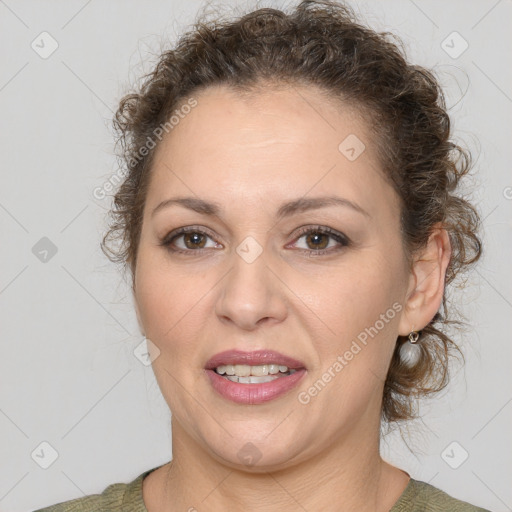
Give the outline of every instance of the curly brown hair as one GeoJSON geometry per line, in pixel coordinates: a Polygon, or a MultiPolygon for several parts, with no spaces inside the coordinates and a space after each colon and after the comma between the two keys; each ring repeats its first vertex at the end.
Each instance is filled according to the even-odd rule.
{"type": "MultiPolygon", "coordinates": [[[[148,140],[160,139],[161,128],[191,96],[210,86],[225,84],[241,94],[255,92],[271,85],[314,85],[329,98],[355,106],[363,114],[374,136],[382,169],[398,194],[401,204],[401,227],[406,258],[411,266],[415,252],[423,248],[437,223],[442,223],[450,237],[452,253],[445,279],[446,285],[480,258],[482,247],[478,233],[480,218],[475,207],[456,190],[462,177],[470,171],[472,161],[470,152],[450,140],[450,122],[442,89],[431,71],[407,63],[401,40],[389,32],[379,33],[358,23],[351,7],[334,1],[303,0],[289,14],[273,8],[262,8],[230,20],[218,16],[212,21],[203,13],[197,18],[193,28],[181,36],[174,48],[162,52],[154,70],[144,77],[138,91],[127,95],[121,99],[114,121],[125,177],[114,196],[109,228],[100,246],[110,260],[130,267],[133,285],[145,201],[155,147],[148,149],[148,140]],[[113,248],[108,246],[115,241],[119,243],[113,248]]],[[[399,346],[407,339],[399,335],[384,387],[381,418],[389,423],[417,417],[416,399],[440,391],[448,384],[448,365],[451,355],[463,355],[459,347],[445,332],[450,324],[463,325],[461,321],[447,318],[446,289],[440,310],[419,335],[423,358],[411,369],[400,363],[399,346]]]]}

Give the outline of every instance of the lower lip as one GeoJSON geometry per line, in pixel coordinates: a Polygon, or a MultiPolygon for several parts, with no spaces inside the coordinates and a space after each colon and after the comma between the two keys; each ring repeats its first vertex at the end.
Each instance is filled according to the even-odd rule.
{"type": "Polygon", "coordinates": [[[306,373],[306,369],[299,369],[292,374],[272,380],[271,382],[256,384],[244,384],[233,382],[219,375],[213,370],[206,370],[207,374],[214,389],[225,398],[239,404],[250,404],[248,405],[260,404],[277,398],[294,388],[306,373]]]}

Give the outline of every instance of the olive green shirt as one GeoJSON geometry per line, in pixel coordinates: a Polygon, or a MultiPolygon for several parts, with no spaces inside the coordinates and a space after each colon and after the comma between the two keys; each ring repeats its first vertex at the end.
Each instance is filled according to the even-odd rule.
{"type": "MultiPolygon", "coordinates": [[[[128,484],[122,483],[111,484],[100,494],[90,495],[53,505],[33,512],[147,512],[142,496],[142,484],[144,477],[161,466],[158,466],[142,473],[128,484]]],[[[427,483],[415,480],[411,478],[407,486],[398,500],[388,512],[490,512],[489,510],[477,507],[465,502],[455,499],[444,492],[427,483]]]]}

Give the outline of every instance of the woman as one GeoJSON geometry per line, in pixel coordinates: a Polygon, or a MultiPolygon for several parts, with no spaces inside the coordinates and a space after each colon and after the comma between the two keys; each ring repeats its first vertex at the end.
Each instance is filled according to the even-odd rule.
{"type": "Polygon", "coordinates": [[[441,491],[383,460],[379,452],[381,423],[401,422],[416,417],[415,399],[446,387],[450,355],[460,350],[442,329],[449,322],[444,287],[480,257],[479,217],[472,205],[455,193],[460,179],[469,171],[469,154],[450,141],[450,123],[439,86],[430,71],[409,64],[388,37],[357,24],[352,10],[335,2],[302,1],[289,15],[275,9],[260,9],[235,20],[214,23],[200,22],[160,59],[140,90],[123,98],[115,117],[128,173],[116,195],[111,227],[102,244],[112,261],[124,261],[131,273],[137,314],[159,386],[172,413],[173,460],[143,473],[129,484],[113,484],[102,492],[41,510],[206,511],[230,510],[273,511],[483,511],[441,491]],[[120,247],[108,247],[118,237],[120,247]]]}

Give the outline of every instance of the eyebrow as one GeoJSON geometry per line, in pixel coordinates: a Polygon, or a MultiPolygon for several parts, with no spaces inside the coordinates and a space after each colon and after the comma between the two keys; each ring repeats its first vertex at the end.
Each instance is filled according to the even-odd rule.
{"type": "MultiPolygon", "coordinates": [[[[334,206],[347,207],[371,219],[371,215],[359,205],[347,199],[336,196],[324,196],[320,197],[308,198],[304,197],[284,203],[280,207],[277,212],[277,218],[280,219],[311,210],[334,206]]],[[[174,205],[178,205],[204,215],[213,216],[220,216],[222,209],[219,203],[206,201],[195,197],[178,197],[168,199],[163,201],[156,206],[151,214],[152,218],[157,212],[174,205]]]]}

